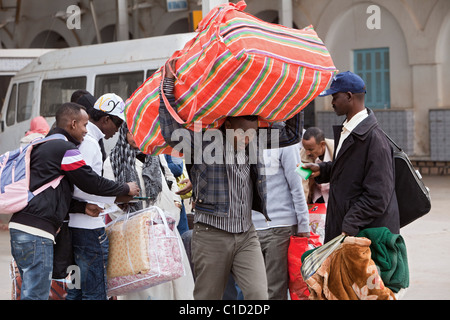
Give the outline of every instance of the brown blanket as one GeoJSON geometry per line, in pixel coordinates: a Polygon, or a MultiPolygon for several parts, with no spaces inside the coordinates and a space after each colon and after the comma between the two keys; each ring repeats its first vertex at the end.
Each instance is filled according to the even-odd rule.
{"type": "Polygon", "coordinates": [[[369,247],[372,242],[366,238],[346,237],[344,241],[322,264],[315,274],[305,281],[310,289],[310,300],[317,300],[395,300],[394,294],[389,288],[385,287],[374,262],[371,258],[371,252],[369,247]]]}

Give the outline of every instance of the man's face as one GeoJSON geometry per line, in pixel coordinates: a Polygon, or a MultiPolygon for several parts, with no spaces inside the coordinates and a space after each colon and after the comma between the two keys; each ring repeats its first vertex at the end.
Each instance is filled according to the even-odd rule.
{"type": "Polygon", "coordinates": [[[231,117],[226,120],[225,127],[227,129],[234,130],[234,149],[237,151],[245,149],[248,145],[254,138],[256,134],[258,127],[258,121],[250,121],[243,118],[233,118],[231,117]]]}
{"type": "Polygon", "coordinates": [[[302,142],[303,147],[305,150],[307,157],[314,161],[320,156],[322,156],[325,152],[325,142],[323,141],[319,143],[317,143],[315,138],[313,137],[312,137],[308,140],[303,139],[302,142]]]}
{"type": "Polygon", "coordinates": [[[69,130],[68,131],[69,133],[73,138],[81,143],[84,139],[84,137],[87,133],[87,126],[89,118],[89,117],[85,110],[81,110],[80,112],[80,116],[76,119],[72,120],[72,122],[69,130]]]}
{"type": "Polygon", "coordinates": [[[332,106],[334,110],[338,116],[345,115],[347,114],[351,107],[351,106],[348,93],[340,92],[339,92],[332,95],[332,106]]]}
{"type": "Polygon", "coordinates": [[[100,128],[104,135],[105,135],[105,139],[108,139],[114,136],[118,131],[120,127],[123,122],[123,120],[117,117],[113,116],[106,116],[102,118],[103,122],[101,128],[100,128]]]}
{"type": "Polygon", "coordinates": [[[126,135],[127,141],[133,149],[139,149],[138,145],[137,144],[134,139],[133,135],[129,132],[127,132],[127,137],[126,135]]]}

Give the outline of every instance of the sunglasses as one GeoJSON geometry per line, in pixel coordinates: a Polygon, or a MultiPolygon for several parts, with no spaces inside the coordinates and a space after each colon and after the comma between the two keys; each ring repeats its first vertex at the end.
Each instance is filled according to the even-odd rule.
{"type": "Polygon", "coordinates": [[[114,123],[117,128],[120,128],[123,122],[123,120],[115,116],[111,116],[111,114],[109,117],[113,123],[114,123]]]}

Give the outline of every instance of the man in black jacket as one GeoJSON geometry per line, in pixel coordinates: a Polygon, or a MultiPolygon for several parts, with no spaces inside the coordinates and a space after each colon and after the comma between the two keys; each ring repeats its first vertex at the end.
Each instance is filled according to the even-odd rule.
{"type": "Polygon", "coordinates": [[[97,175],[90,167],[86,165],[77,147],[85,137],[88,120],[88,115],[82,106],[74,103],[64,103],[56,113],[56,126],[48,135],[57,133],[61,134],[66,138],[47,141],[33,148],[30,159],[30,191],[34,191],[44,184],[60,176],[64,176],[56,188],[50,187],[33,198],[24,209],[14,214],[11,218],[9,225],[11,240],[11,251],[19,270],[22,280],[21,299],[48,299],[50,289],[53,264],[53,245],[56,234],[68,212],[74,185],[78,186],[81,190],[93,194],[105,196],[134,196],[139,194],[139,188],[135,182],[120,184],[97,175]]]}
{"type": "Polygon", "coordinates": [[[334,78],[329,89],[323,92],[320,96],[333,95],[332,105],[337,115],[347,115],[343,125],[334,127],[335,149],[333,161],[316,164],[306,164],[302,167],[310,168],[313,172],[310,179],[315,178],[317,183],[330,183],[330,187],[325,230],[325,243],[342,233],[351,236],[355,236],[363,229],[375,227],[386,227],[393,233],[399,234],[399,215],[395,187],[394,159],[392,147],[382,131],[379,127],[373,111],[365,107],[364,100],[366,91],[364,81],[357,75],[350,72],[343,72],[334,78]]]}

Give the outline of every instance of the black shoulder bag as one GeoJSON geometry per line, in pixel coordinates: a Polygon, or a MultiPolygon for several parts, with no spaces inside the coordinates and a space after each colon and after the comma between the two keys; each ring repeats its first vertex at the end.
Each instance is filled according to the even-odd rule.
{"type": "Polygon", "coordinates": [[[400,226],[401,228],[405,226],[428,213],[431,208],[431,202],[428,188],[425,185],[420,175],[413,166],[406,153],[384,132],[384,133],[387,138],[397,149],[394,153],[395,173],[395,189],[398,203],[400,218],[400,226]]]}

